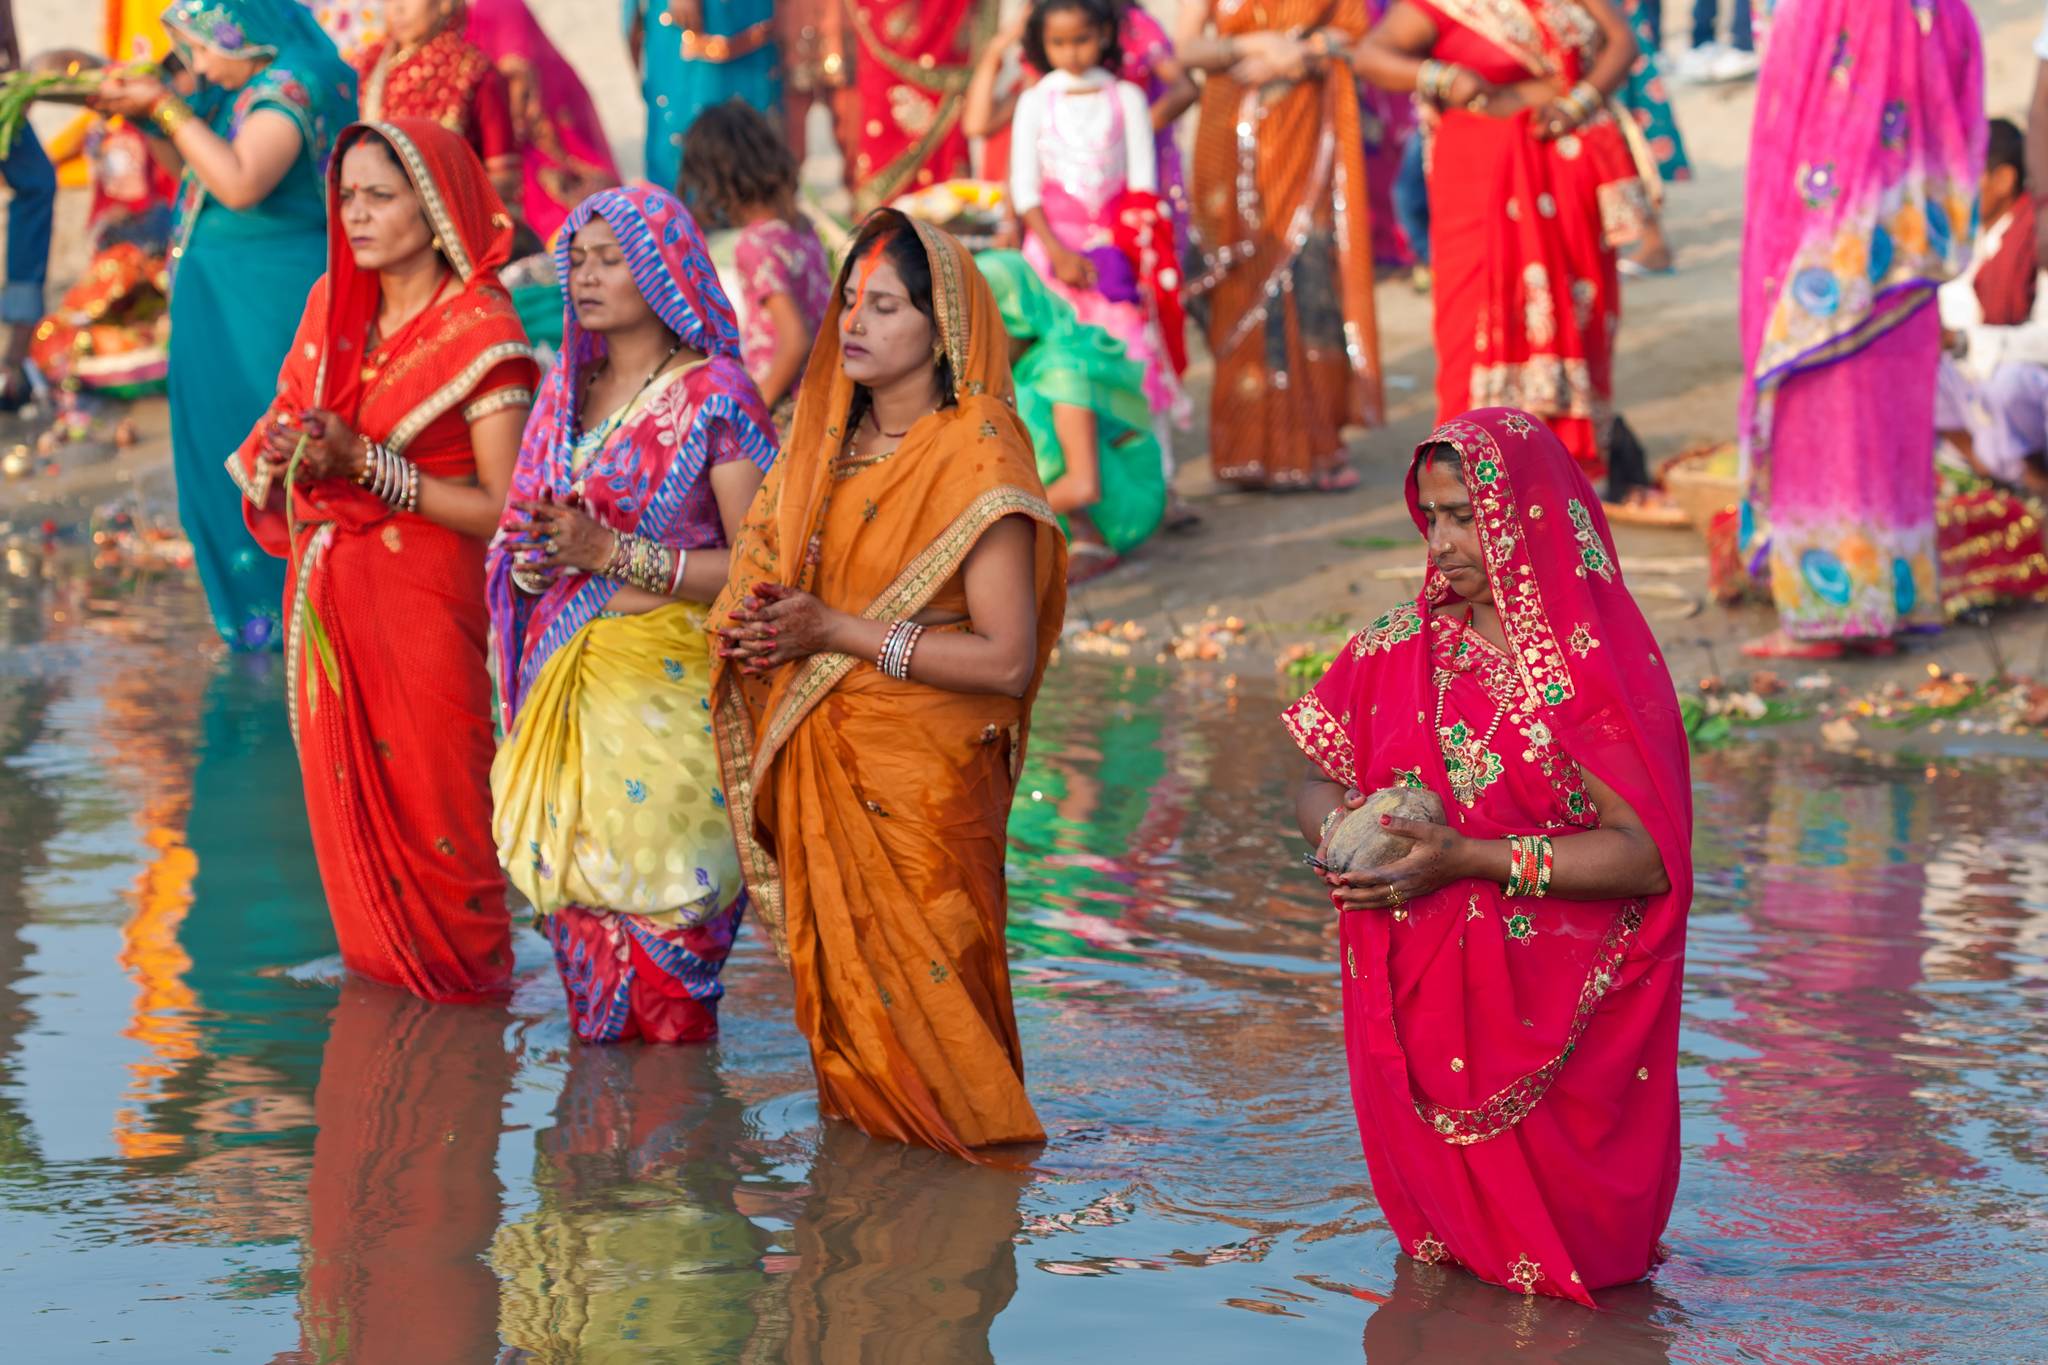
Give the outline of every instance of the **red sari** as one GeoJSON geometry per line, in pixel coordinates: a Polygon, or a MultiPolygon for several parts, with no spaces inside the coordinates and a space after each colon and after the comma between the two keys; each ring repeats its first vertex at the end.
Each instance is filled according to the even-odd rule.
{"type": "Polygon", "coordinates": [[[512,227],[474,155],[459,137],[433,122],[409,120],[352,127],[342,135],[330,164],[329,203],[337,203],[342,150],[374,129],[398,150],[455,273],[436,302],[368,359],[362,354],[379,302],[377,277],[355,268],[338,215],[330,215],[329,273],[314,286],[280,379],[278,397],[228,466],[245,495],[244,520],[266,552],[296,561],[286,584],[288,699],[316,853],[344,962],[354,972],[433,1000],[472,1000],[504,993],[512,970],[510,926],[491,828],[490,769],[495,748],[485,648],[484,542],[392,508],[348,479],[318,480],[298,486],[289,522],[283,498],[256,460],[274,418],[320,406],[440,478],[475,478],[468,423],[529,402],[537,371],[516,312],[494,273],[510,255],[512,227]],[[331,649],[332,677],[312,625],[316,616],[331,649]]]}
{"type": "MultiPolygon", "coordinates": [[[[1537,138],[1533,109],[1505,119],[1455,108],[1443,112],[1430,153],[1429,192],[1440,422],[1473,408],[1508,406],[1543,417],[1590,476],[1603,474],[1611,418],[1613,353],[1621,306],[1616,248],[1635,240],[1647,219],[1648,199],[1621,126],[1605,108],[1573,134],[1549,142],[1537,138]]],[[[1546,79],[1562,93],[1586,75],[1600,47],[1599,29],[1578,0],[1413,0],[1438,26],[1432,57],[1468,67],[1495,85],[1546,79]]]]}
{"type": "Polygon", "coordinates": [[[366,123],[388,118],[430,119],[463,137],[487,168],[495,170],[518,162],[520,149],[507,80],[486,54],[466,37],[467,7],[458,0],[440,29],[417,47],[402,50],[390,37],[376,39],[355,57],[360,81],[360,115],[366,123]]]}
{"type": "MultiPolygon", "coordinates": [[[[1435,790],[1459,833],[1483,839],[1549,831],[1563,851],[1574,832],[1600,824],[1583,775],[1597,775],[1638,813],[1660,850],[1672,889],[1659,897],[1598,901],[1508,899],[1499,885],[1467,879],[1411,900],[1403,912],[1342,915],[1342,989],[1353,1096],[1375,1196],[1403,1248],[1419,1261],[1460,1263],[1485,1280],[1591,1304],[1590,1290],[1640,1279],[1656,1262],[1678,1179],[1677,1041],[1685,925],[1691,890],[1688,746],[1660,649],[1621,579],[1597,494],[1551,433],[1524,413],[1489,409],[1446,424],[1426,442],[1458,450],[1510,655],[1468,630],[1448,583],[1432,570],[1421,598],[1387,613],[1354,638],[1320,683],[1284,717],[1295,740],[1332,780],[1367,791],[1403,783],[1435,790]],[[1465,805],[1452,772],[1471,773],[1465,805]]],[[[1412,471],[1407,496],[1418,528],[1423,524],[1412,471]]]]}
{"type": "Polygon", "coordinates": [[[988,39],[996,7],[985,0],[848,0],[847,11],[856,35],[856,86],[864,115],[850,176],[858,215],[885,205],[901,194],[968,173],[968,142],[959,125],[965,90],[971,75],[971,38],[978,42],[988,39]]]}

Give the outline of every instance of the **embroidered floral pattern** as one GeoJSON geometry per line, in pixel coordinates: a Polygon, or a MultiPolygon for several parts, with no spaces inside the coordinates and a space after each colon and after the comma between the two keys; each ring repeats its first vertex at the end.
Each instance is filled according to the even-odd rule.
{"type": "Polygon", "coordinates": [[[1411,1247],[1412,1258],[1425,1264],[1434,1265],[1442,1263],[1447,1257],[1447,1249],[1444,1244],[1428,1232],[1411,1247]]]}
{"type": "Polygon", "coordinates": [[[1421,614],[1414,603],[1405,603],[1382,615],[1353,638],[1350,647],[1354,658],[1363,658],[1375,653],[1393,650],[1395,646],[1417,636],[1421,630],[1421,614]]]}
{"type": "Polygon", "coordinates": [[[1567,505],[1567,510],[1580,546],[1580,571],[1582,578],[1587,571],[1596,574],[1605,582],[1612,582],[1614,574],[1613,561],[1585,506],[1576,499],[1569,499],[1567,505]]]}
{"type": "Polygon", "coordinates": [[[1510,1268],[1508,1275],[1509,1282],[1526,1294],[1533,1294],[1542,1277],[1541,1265],[1522,1253],[1510,1268]]]}
{"type": "Polygon", "coordinates": [[[1352,748],[1346,727],[1328,712],[1314,692],[1305,695],[1283,714],[1283,722],[1298,745],[1334,780],[1349,786],[1356,786],[1352,748]]]}

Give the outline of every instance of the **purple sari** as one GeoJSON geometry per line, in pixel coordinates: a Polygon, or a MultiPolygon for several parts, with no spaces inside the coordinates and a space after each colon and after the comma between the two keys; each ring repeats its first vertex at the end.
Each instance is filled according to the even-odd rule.
{"type": "Polygon", "coordinates": [[[1751,149],[1742,269],[1741,327],[1746,371],[1739,432],[1749,482],[1743,540],[1754,568],[1767,566],[1784,631],[1804,639],[1882,638],[1940,617],[1936,580],[1932,410],[1940,338],[1931,298],[1967,261],[1985,137],[1981,40],[1965,0],[1790,0],[1778,6],[1760,85],[1751,149]]]}

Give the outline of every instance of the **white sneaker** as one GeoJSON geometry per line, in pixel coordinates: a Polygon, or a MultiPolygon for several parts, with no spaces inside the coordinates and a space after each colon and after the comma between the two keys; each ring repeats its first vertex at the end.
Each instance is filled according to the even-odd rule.
{"type": "Polygon", "coordinates": [[[1717,63],[1728,50],[1720,42],[1710,42],[1681,52],[1671,69],[1671,74],[1678,81],[1691,84],[1709,83],[1716,79],[1713,73],[1717,63]]]}
{"type": "Polygon", "coordinates": [[[1760,59],[1756,53],[1732,48],[1724,48],[1716,56],[1710,66],[1710,81],[1717,83],[1733,83],[1755,78],[1760,68],[1760,59]]]}

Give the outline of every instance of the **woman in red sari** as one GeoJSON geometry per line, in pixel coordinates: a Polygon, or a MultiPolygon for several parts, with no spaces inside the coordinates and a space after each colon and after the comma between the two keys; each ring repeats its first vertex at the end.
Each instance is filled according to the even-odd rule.
{"type": "Polygon", "coordinates": [[[857,212],[865,214],[904,193],[969,174],[968,142],[960,124],[974,50],[993,34],[995,6],[982,0],[847,0],[846,11],[856,36],[855,81],[864,118],[848,171],[857,212]]]}
{"type": "Polygon", "coordinates": [[[1604,473],[1612,416],[1612,362],[1621,306],[1617,249],[1636,241],[1648,220],[1648,199],[1628,140],[1604,101],[1625,82],[1638,51],[1627,22],[1611,0],[1397,0],[1354,53],[1358,74],[1389,91],[1414,91],[1440,112],[1430,151],[1429,193],[1440,421],[1478,407],[1514,406],[1544,418],[1589,476],[1604,473]]]}
{"type": "Polygon", "coordinates": [[[512,223],[466,143],[436,123],[402,120],[352,126],[341,135],[329,174],[329,271],[311,292],[272,407],[228,464],[245,497],[245,520],[265,551],[291,562],[286,587],[288,698],[317,858],[345,964],[354,972],[433,1000],[474,1000],[504,993],[512,970],[509,919],[491,831],[489,776],[494,746],[486,647],[484,550],[502,509],[537,371],[515,309],[494,275],[511,253],[512,223]]]}
{"type": "Polygon", "coordinates": [[[1284,721],[1311,763],[1296,806],[1303,834],[1327,853],[1331,829],[1369,791],[1403,785],[1437,793],[1449,824],[1385,820],[1409,847],[1397,861],[1366,871],[1324,875],[1341,916],[1342,989],[1353,1096],[1375,1195],[1402,1248],[1421,1262],[1456,1262],[1489,1282],[1591,1303],[1591,1290],[1638,1280],[1655,1265],[1678,1179],[1677,1037],[1686,914],[1692,894],[1688,745],[1661,651],[1622,580],[1597,495],[1555,436],[1526,413],[1494,408],[1448,422],[1417,450],[1406,488],[1431,561],[1424,593],[1364,629],[1284,721]]]}
{"type": "Polygon", "coordinates": [[[523,164],[508,83],[490,57],[466,37],[467,0],[388,0],[384,10],[389,32],[357,54],[360,114],[366,122],[389,118],[428,118],[461,135],[477,154],[504,204],[516,210],[523,205],[523,164]]]}

